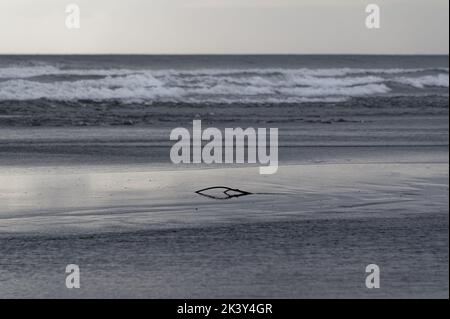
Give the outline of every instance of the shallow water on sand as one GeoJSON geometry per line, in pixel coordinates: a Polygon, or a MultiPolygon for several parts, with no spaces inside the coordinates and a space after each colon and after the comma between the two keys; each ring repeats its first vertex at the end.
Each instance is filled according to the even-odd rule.
{"type": "Polygon", "coordinates": [[[168,171],[149,170],[97,172],[69,171],[65,172],[3,173],[0,192],[5,199],[0,216],[0,245],[2,249],[0,260],[0,297],[166,297],[170,298],[215,297],[361,297],[448,297],[448,164],[342,164],[281,166],[276,178],[258,175],[258,168],[168,171]],[[214,185],[236,187],[256,194],[225,200],[216,200],[195,194],[195,190],[214,185]],[[82,293],[64,288],[65,264],[76,263],[82,268],[82,293]],[[377,263],[382,269],[382,290],[370,291],[364,287],[365,265],[377,263]]]}
{"type": "Polygon", "coordinates": [[[259,175],[257,167],[198,170],[143,170],[124,172],[68,172],[21,174],[14,173],[0,175],[2,204],[0,232],[50,232],[62,230],[91,231],[97,232],[120,228],[128,229],[193,227],[204,224],[243,221],[261,221],[288,218],[332,218],[344,215],[394,217],[400,214],[425,213],[428,209],[444,213],[448,198],[445,193],[448,188],[448,168],[446,164],[398,164],[335,164],[282,166],[276,175],[259,175]],[[225,186],[253,193],[248,196],[223,200],[216,200],[196,194],[197,190],[214,186],[225,186]],[[397,210],[396,214],[388,213],[397,210]]]}
{"type": "Polygon", "coordinates": [[[279,297],[433,297],[448,298],[448,165],[449,159],[448,56],[49,56],[1,56],[0,61],[0,298],[11,297],[163,297],[176,298],[279,297]],[[258,167],[174,165],[170,162],[170,131],[177,127],[191,128],[193,119],[201,119],[203,127],[279,128],[279,172],[274,176],[260,176],[258,167]],[[238,188],[253,194],[219,201],[194,193],[200,189],[216,186],[238,188]],[[381,290],[365,289],[365,266],[374,263],[381,267],[381,290]],[[81,268],[81,290],[65,289],[65,266],[77,263],[81,268]]]}

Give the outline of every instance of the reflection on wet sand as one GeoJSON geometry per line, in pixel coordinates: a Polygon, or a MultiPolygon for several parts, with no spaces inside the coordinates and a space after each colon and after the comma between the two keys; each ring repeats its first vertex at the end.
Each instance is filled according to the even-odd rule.
{"type": "Polygon", "coordinates": [[[293,165],[281,167],[276,177],[258,175],[257,167],[225,169],[165,171],[150,170],[122,172],[118,171],[105,172],[69,171],[61,173],[36,172],[32,174],[0,173],[0,194],[2,201],[0,216],[0,232],[17,232],[27,231],[52,232],[62,228],[99,232],[117,228],[129,229],[166,228],[258,220],[331,218],[347,216],[378,216],[390,218],[405,214],[422,213],[429,211],[445,211],[448,204],[448,167],[444,164],[341,164],[337,165],[293,165]],[[194,192],[216,184],[231,185],[254,194],[253,196],[236,197],[226,201],[213,201],[209,198],[199,196],[194,192]]]}

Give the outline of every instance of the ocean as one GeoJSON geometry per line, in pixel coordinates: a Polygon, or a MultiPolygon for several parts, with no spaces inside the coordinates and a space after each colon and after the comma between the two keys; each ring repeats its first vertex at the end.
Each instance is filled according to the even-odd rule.
{"type": "Polygon", "coordinates": [[[389,96],[424,94],[445,94],[448,87],[448,59],[444,56],[403,57],[383,56],[179,56],[37,56],[33,57],[13,56],[3,56],[0,61],[0,77],[2,85],[0,100],[18,101],[43,99],[68,102],[79,101],[89,102],[116,101],[126,104],[154,104],[158,103],[193,104],[271,104],[320,102],[325,103],[342,102],[354,97],[389,96]]]}
{"type": "Polygon", "coordinates": [[[108,297],[139,298],[371,298],[448,297],[448,179],[449,147],[448,56],[143,56],[0,56],[0,298],[13,297],[66,298],[108,297]],[[170,159],[170,131],[178,126],[190,129],[197,118],[207,128],[262,127],[279,129],[279,173],[268,176],[260,176],[256,165],[174,165],[170,159]],[[195,191],[215,185],[250,191],[250,195],[221,201],[199,196],[195,191]],[[83,289],[68,290],[65,286],[65,265],[79,264],[83,289]],[[381,267],[381,290],[365,288],[365,266],[374,263],[381,267]]]}

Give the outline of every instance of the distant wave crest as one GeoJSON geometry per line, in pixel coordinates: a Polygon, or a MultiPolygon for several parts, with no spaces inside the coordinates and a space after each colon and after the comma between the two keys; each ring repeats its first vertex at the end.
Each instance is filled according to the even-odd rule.
{"type": "Polygon", "coordinates": [[[149,102],[230,103],[291,103],[314,102],[336,102],[355,97],[414,92],[418,90],[448,88],[449,84],[448,68],[420,69],[367,69],[345,68],[323,69],[211,69],[189,70],[143,70],[121,69],[65,69],[50,65],[14,66],[0,68],[0,100],[29,100],[44,99],[68,101],[75,100],[119,100],[127,102],[149,102]]]}
{"type": "Polygon", "coordinates": [[[430,75],[413,78],[404,77],[396,79],[396,81],[405,84],[412,86],[416,88],[422,89],[426,87],[439,87],[448,88],[449,86],[449,76],[444,74],[440,74],[436,75],[430,75]]]}

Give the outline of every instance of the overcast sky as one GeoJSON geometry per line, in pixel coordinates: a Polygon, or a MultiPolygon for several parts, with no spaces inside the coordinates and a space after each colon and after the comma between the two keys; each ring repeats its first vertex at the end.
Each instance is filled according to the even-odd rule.
{"type": "Polygon", "coordinates": [[[449,54],[449,0],[222,0],[0,0],[0,53],[136,53],[149,54],[172,53],[176,54],[195,53],[310,53],[405,54],[449,54]],[[377,3],[381,8],[381,29],[371,31],[365,27],[365,6],[370,3],[377,3]],[[77,3],[81,10],[81,29],[70,30],[65,27],[65,6],[71,3],[77,3]]]}

